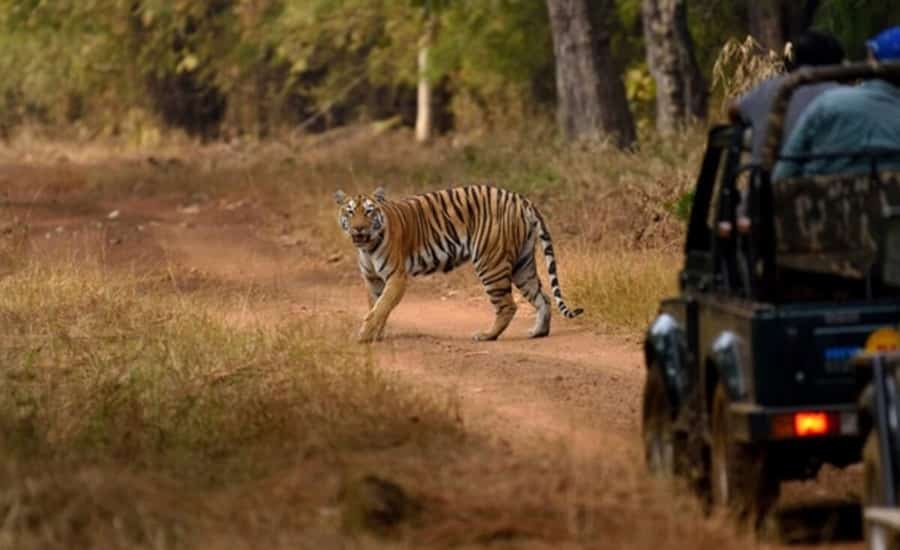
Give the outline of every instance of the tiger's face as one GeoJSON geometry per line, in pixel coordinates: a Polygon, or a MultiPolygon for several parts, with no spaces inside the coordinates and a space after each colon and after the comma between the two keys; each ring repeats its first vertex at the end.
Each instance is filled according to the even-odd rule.
{"type": "Polygon", "coordinates": [[[385,200],[384,190],[379,187],[373,195],[365,195],[347,196],[341,191],[335,192],[335,200],[339,206],[338,215],[338,222],[342,229],[351,239],[356,248],[366,248],[383,234],[385,226],[385,220],[381,205],[385,200]]]}

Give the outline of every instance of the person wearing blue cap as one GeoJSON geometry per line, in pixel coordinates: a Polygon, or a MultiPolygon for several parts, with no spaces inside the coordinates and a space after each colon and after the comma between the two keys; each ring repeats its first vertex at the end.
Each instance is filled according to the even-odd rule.
{"type": "Polygon", "coordinates": [[[878,61],[895,60],[900,59],[900,25],[884,31],[871,40],[866,41],[866,45],[870,56],[878,61]]]}
{"type": "MultiPolygon", "coordinates": [[[[873,79],[856,86],[839,87],[822,94],[812,102],[799,119],[781,151],[781,157],[817,156],[807,160],[781,159],[775,166],[772,180],[815,174],[852,173],[865,173],[871,170],[871,160],[865,156],[853,157],[846,154],[871,151],[900,150],[900,82],[886,79],[873,79]]],[[[871,60],[877,62],[900,61],[900,27],[894,27],[884,31],[865,43],[871,60]]],[[[900,168],[900,155],[877,161],[881,168],[900,168]]]]}

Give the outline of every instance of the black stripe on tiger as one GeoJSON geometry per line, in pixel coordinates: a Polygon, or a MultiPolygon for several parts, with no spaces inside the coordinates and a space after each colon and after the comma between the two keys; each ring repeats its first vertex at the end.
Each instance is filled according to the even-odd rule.
{"type": "Polygon", "coordinates": [[[552,244],[552,238],[541,215],[537,209],[532,206],[536,219],[539,230],[539,237],[542,242],[543,250],[548,271],[552,292],[558,308],[563,315],[567,318],[573,318],[583,313],[583,309],[579,308],[571,309],[565,304],[557,276],[557,271],[554,252],[552,244]]]}

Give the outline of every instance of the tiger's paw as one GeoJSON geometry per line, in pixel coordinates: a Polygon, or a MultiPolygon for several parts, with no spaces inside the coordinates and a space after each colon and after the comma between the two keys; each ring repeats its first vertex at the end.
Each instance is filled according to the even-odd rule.
{"type": "Polygon", "coordinates": [[[497,339],[497,336],[493,336],[480,332],[478,332],[473,335],[473,341],[492,341],[497,339]]]}
{"type": "Polygon", "coordinates": [[[374,342],[376,338],[375,335],[372,331],[367,330],[364,328],[357,333],[356,342],[362,344],[374,342]]]}
{"type": "Polygon", "coordinates": [[[384,336],[385,328],[383,327],[379,330],[370,329],[364,326],[357,334],[356,339],[357,343],[370,343],[383,340],[384,336]]]}
{"type": "Polygon", "coordinates": [[[529,338],[538,338],[545,337],[549,335],[549,327],[539,329],[534,329],[529,332],[528,335],[529,338]]]}

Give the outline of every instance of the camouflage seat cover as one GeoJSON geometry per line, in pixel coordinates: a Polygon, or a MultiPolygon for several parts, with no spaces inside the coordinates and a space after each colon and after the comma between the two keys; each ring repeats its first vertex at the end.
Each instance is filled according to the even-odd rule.
{"type": "Polygon", "coordinates": [[[875,179],[870,175],[839,175],[807,176],[776,181],[772,185],[776,239],[776,261],[778,266],[860,279],[864,277],[876,263],[883,264],[887,279],[891,279],[899,252],[896,240],[892,210],[900,212],[900,172],[882,172],[875,179]]]}

